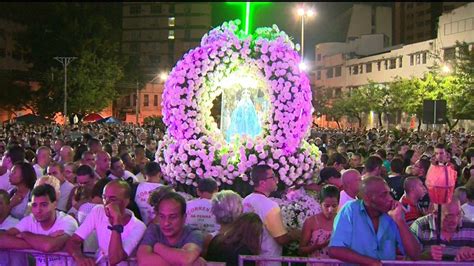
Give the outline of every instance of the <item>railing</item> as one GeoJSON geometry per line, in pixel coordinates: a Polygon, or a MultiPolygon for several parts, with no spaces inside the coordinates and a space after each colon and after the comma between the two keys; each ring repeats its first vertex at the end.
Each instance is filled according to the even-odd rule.
{"type": "MultiPolygon", "coordinates": [[[[10,265],[14,266],[21,265],[39,265],[54,266],[58,265],[65,266],[71,266],[76,265],[75,261],[68,253],[64,252],[45,253],[34,250],[0,250],[0,265],[10,265]]],[[[137,265],[136,258],[129,258],[128,260],[121,262],[120,266],[121,265],[125,265],[130,266],[137,265]]],[[[103,265],[110,266],[106,257],[102,257],[94,262],[98,265],[103,265]]],[[[85,255],[89,257],[94,258],[94,253],[85,253],[85,255]]]]}
{"type": "MultiPolygon", "coordinates": [[[[239,255],[239,266],[244,266],[244,261],[263,262],[267,262],[288,263],[288,266],[291,266],[292,263],[313,263],[319,265],[346,265],[348,264],[338,260],[332,259],[324,259],[301,257],[269,257],[259,256],[239,255]]],[[[422,266],[426,266],[437,265],[448,266],[452,265],[459,266],[473,266],[472,262],[460,262],[438,261],[408,261],[402,260],[398,261],[392,260],[394,261],[382,261],[382,265],[399,265],[422,266]]]]}
{"type": "MultiPolygon", "coordinates": [[[[0,266],[11,266],[38,265],[54,266],[58,265],[63,266],[72,266],[76,265],[75,261],[68,253],[64,252],[45,253],[34,250],[6,250],[0,249],[0,266]]],[[[123,265],[132,266],[137,265],[137,261],[135,257],[126,259],[126,261],[122,261],[119,265],[123,265]]],[[[107,257],[102,257],[95,261],[97,265],[104,265],[109,266],[108,262],[107,257]]],[[[217,262],[207,262],[206,264],[209,266],[225,266],[225,263],[217,262]]],[[[94,258],[94,253],[86,253],[83,254],[89,257],[94,258]]]]}

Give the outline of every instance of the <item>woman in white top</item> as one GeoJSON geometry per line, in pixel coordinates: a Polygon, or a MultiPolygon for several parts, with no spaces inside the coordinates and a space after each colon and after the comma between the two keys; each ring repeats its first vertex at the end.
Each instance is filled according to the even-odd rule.
{"type": "Polygon", "coordinates": [[[10,183],[15,187],[9,191],[10,197],[10,202],[11,214],[14,218],[21,219],[26,215],[28,204],[32,190],[36,181],[36,174],[33,166],[28,163],[24,162],[18,162],[13,165],[12,171],[10,175],[10,183]]]}

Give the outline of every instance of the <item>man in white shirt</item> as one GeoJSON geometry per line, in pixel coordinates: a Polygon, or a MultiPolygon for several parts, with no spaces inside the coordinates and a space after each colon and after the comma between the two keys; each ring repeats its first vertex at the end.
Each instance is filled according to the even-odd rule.
{"type": "Polygon", "coordinates": [[[19,220],[15,218],[10,215],[10,197],[7,191],[0,189],[0,231],[5,230],[7,230],[15,226],[19,221],[19,220]]]}
{"type": "MultiPolygon", "coordinates": [[[[243,199],[244,212],[253,212],[259,215],[264,225],[264,229],[261,247],[261,251],[260,255],[271,257],[278,257],[282,255],[282,246],[293,240],[298,240],[301,234],[301,230],[295,230],[288,232],[283,224],[283,221],[280,208],[278,204],[269,198],[270,193],[276,191],[278,180],[273,171],[272,168],[267,165],[257,165],[252,169],[251,176],[254,186],[254,192],[243,199]]],[[[280,265],[280,263],[265,263],[265,265],[280,265]]]]}
{"type": "Polygon", "coordinates": [[[211,233],[215,232],[219,230],[219,226],[216,221],[215,217],[211,210],[212,206],[211,200],[213,195],[218,192],[218,187],[217,183],[214,179],[210,178],[206,178],[198,180],[197,194],[199,198],[188,201],[186,205],[187,206],[186,213],[186,224],[193,228],[198,229],[206,233],[211,233]]]}
{"type": "Polygon", "coordinates": [[[145,171],[146,181],[138,183],[136,190],[135,197],[135,201],[140,211],[141,217],[143,222],[147,225],[154,219],[155,213],[153,207],[149,204],[148,200],[151,193],[153,191],[162,185],[162,175],[160,167],[158,163],[154,162],[148,162],[145,167],[145,171]]]}
{"type": "MultiPolygon", "coordinates": [[[[66,242],[77,228],[77,222],[70,216],[56,210],[57,201],[56,200],[56,193],[53,187],[47,183],[34,188],[32,192],[32,204],[31,214],[25,217],[14,227],[10,229],[5,233],[1,235],[2,241],[0,241],[0,249],[34,249],[45,253],[56,252],[62,250],[66,242]]],[[[60,257],[48,256],[48,265],[61,265],[65,264],[60,257]]],[[[46,265],[45,257],[41,255],[35,256],[36,261],[36,265],[46,265]]]]}
{"type": "Polygon", "coordinates": [[[96,154],[95,169],[95,170],[97,174],[100,178],[104,178],[107,177],[107,174],[110,169],[110,165],[111,159],[110,155],[105,151],[100,151],[96,154]]]}
{"type": "Polygon", "coordinates": [[[108,263],[112,265],[116,265],[132,256],[142,237],[146,229],[145,224],[136,218],[131,211],[127,210],[126,207],[129,203],[131,194],[130,187],[124,180],[114,180],[105,185],[103,196],[104,204],[94,207],[90,213],[66,245],[67,251],[79,265],[95,265],[94,261],[101,263],[103,258],[108,258],[108,263]],[[81,250],[81,245],[84,241],[95,229],[97,236],[99,249],[95,260],[84,256],[81,250]]]}
{"type": "Polygon", "coordinates": [[[49,147],[45,146],[41,146],[36,152],[36,164],[33,165],[33,169],[34,168],[36,173],[36,177],[39,178],[46,174],[45,171],[50,163],[51,161],[51,150],[49,147]]]}
{"type": "Polygon", "coordinates": [[[361,175],[359,171],[355,169],[349,169],[342,172],[342,177],[341,175],[342,182],[342,186],[343,190],[340,192],[339,209],[343,207],[345,203],[351,200],[355,200],[358,193],[361,180],[361,175]]]}
{"type": "Polygon", "coordinates": [[[68,201],[72,190],[75,186],[65,179],[64,174],[64,167],[61,163],[53,162],[52,162],[48,168],[48,175],[51,175],[57,178],[60,182],[60,196],[58,200],[57,207],[58,209],[63,211],[66,212],[68,211],[67,206],[68,201]]]}
{"type": "Polygon", "coordinates": [[[139,181],[138,180],[130,171],[126,170],[123,162],[120,158],[116,157],[112,157],[111,159],[111,163],[110,174],[107,176],[113,180],[119,179],[127,181],[127,183],[131,184],[139,181]]]}

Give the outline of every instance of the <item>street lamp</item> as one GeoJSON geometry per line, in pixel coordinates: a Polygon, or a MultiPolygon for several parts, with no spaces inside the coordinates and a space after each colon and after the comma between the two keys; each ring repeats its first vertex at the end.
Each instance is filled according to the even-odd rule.
{"type": "Polygon", "coordinates": [[[443,73],[448,74],[451,72],[451,67],[450,69],[449,65],[446,65],[446,64],[442,66],[442,71],[443,73]]]}
{"type": "Polygon", "coordinates": [[[309,18],[314,16],[315,14],[315,13],[312,9],[308,9],[304,7],[300,7],[299,9],[298,7],[297,13],[301,18],[301,57],[303,61],[304,55],[304,28],[305,18],[309,18]]]}
{"type": "Polygon", "coordinates": [[[61,63],[63,65],[64,71],[64,110],[63,112],[65,124],[66,125],[68,124],[67,113],[67,67],[71,62],[77,58],[78,57],[54,57],[54,59],[61,63]]]}

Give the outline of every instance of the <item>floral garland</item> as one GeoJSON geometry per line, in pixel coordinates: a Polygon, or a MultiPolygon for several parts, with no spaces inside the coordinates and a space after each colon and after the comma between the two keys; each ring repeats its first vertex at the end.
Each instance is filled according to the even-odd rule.
{"type": "Polygon", "coordinates": [[[299,188],[301,189],[289,191],[282,200],[279,204],[280,205],[283,222],[286,227],[290,229],[302,229],[305,220],[311,216],[317,214],[321,212],[321,207],[319,203],[314,198],[307,194],[304,188],[299,188]]]}
{"type": "Polygon", "coordinates": [[[298,67],[300,58],[288,36],[275,25],[271,28],[258,28],[254,35],[246,35],[237,27],[241,22],[236,19],[212,30],[202,38],[201,45],[185,54],[172,70],[165,84],[162,106],[163,120],[167,127],[167,133],[159,146],[158,161],[167,180],[173,183],[177,182],[189,185],[196,185],[197,178],[215,178],[218,183],[232,184],[238,178],[251,183],[248,176],[251,168],[258,164],[267,164],[275,170],[275,174],[287,185],[300,184],[311,178],[319,163],[320,153],[316,146],[307,142],[303,138],[308,134],[312,118],[311,113],[311,91],[308,78],[298,67]],[[244,136],[229,144],[225,142],[221,133],[210,112],[214,100],[221,92],[218,82],[231,75],[234,70],[248,67],[252,73],[266,84],[271,105],[266,121],[262,126],[262,133],[254,139],[244,136]]]}

